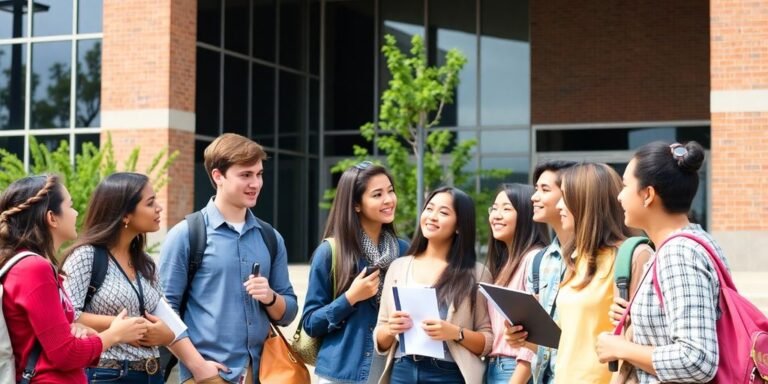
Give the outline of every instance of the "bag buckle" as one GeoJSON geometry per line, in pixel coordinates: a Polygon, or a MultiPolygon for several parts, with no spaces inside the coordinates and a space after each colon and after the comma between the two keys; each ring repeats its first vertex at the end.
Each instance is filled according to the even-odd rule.
{"type": "Polygon", "coordinates": [[[148,358],[145,363],[145,370],[147,374],[152,375],[156,374],[159,370],[159,364],[157,359],[155,358],[148,358]]]}

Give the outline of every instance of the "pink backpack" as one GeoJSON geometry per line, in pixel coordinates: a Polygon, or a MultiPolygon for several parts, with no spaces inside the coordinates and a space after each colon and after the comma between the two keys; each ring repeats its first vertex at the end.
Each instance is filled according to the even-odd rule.
{"type": "MultiPolygon", "coordinates": [[[[738,293],[729,273],[716,253],[708,243],[698,237],[688,233],[678,233],[667,239],[665,243],[676,237],[683,237],[693,240],[705,248],[716,270],[721,287],[719,295],[719,305],[721,316],[717,321],[716,326],[720,358],[716,375],[712,383],[727,384],[738,384],[747,383],[764,384],[768,383],[768,319],[764,314],[745,298],[738,293]]],[[[659,284],[656,278],[656,261],[653,265],[653,284],[655,292],[663,306],[663,298],[659,284]]]]}

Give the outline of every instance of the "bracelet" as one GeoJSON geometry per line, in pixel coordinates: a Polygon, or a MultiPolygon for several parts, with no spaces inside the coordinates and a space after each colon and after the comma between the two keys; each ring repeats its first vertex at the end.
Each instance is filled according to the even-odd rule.
{"type": "Polygon", "coordinates": [[[267,304],[263,304],[264,307],[269,307],[273,306],[276,303],[277,295],[273,290],[273,299],[267,304]]]}

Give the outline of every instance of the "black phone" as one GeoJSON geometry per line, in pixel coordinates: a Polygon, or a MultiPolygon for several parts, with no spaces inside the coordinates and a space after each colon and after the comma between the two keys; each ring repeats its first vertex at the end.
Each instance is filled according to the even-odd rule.
{"type": "Polygon", "coordinates": [[[369,276],[376,271],[380,270],[380,267],[378,266],[369,266],[367,267],[366,268],[365,277],[367,277],[369,276]]]}
{"type": "Polygon", "coordinates": [[[256,277],[258,277],[260,272],[260,265],[258,262],[254,262],[253,266],[252,264],[251,274],[256,277]]]}

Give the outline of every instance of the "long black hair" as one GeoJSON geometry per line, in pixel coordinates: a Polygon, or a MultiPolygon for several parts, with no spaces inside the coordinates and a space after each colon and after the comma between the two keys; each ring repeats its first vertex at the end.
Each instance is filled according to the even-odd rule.
{"type": "Polygon", "coordinates": [[[533,249],[544,247],[550,240],[546,224],[534,222],[532,218],[533,214],[533,206],[531,199],[535,189],[531,186],[523,184],[513,183],[511,184],[503,184],[499,189],[499,193],[504,192],[517,213],[515,225],[515,231],[512,243],[508,245],[503,241],[495,239],[490,231],[487,260],[489,269],[495,283],[507,286],[521,264],[524,255],[533,249]]]}
{"type": "MultiPolygon", "coordinates": [[[[476,235],[475,208],[473,200],[462,190],[452,187],[442,187],[433,191],[425,201],[422,212],[436,195],[442,193],[449,193],[453,198],[453,207],[456,217],[456,232],[453,236],[449,253],[447,257],[448,265],[442,273],[434,287],[437,292],[438,300],[445,304],[453,303],[454,307],[458,307],[464,298],[470,297],[472,310],[474,308],[477,289],[476,285],[475,266],[477,258],[475,249],[476,235]]],[[[418,226],[407,254],[416,256],[421,254],[426,250],[429,240],[424,237],[420,226],[418,226]]]]}
{"type": "Polygon", "coordinates": [[[670,213],[687,213],[697,192],[699,181],[698,171],[704,160],[705,156],[703,147],[698,143],[694,141],[689,142],[684,145],[675,143],[671,145],[665,142],[657,141],[645,145],[638,149],[633,158],[636,161],[634,175],[639,181],[639,189],[652,186],[661,199],[663,208],[670,213]],[[673,147],[678,147],[681,155],[677,156],[673,154],[673,147]]]}

